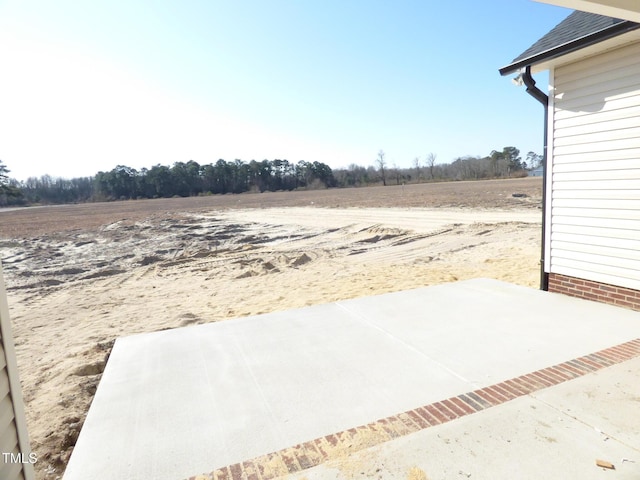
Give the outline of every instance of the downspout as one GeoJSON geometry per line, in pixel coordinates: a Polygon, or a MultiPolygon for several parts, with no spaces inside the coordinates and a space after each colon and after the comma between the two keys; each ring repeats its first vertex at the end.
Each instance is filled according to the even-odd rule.
{"type": "Polygon", "coordinates": [[[540,290],[548,291],[548,275],[545,271],[545,260],[546,222],[546,185],[547,167],[548,123],[548,115],[549,97],[537,87],[535,82],[531,75],[531,66],[527,65],[522,75],[522,79],[526,87],[526,92],[536,99],[543,105],[544,109],[543,159],[542,162],[543,166],[542,185],[542,235],[540,265],[540,290]]]}

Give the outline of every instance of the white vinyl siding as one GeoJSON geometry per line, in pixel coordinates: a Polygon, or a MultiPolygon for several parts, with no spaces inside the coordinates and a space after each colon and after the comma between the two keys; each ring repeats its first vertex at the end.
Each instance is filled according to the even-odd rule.
{"type": "Polygon", "coordinates": [[[547,271],[640,290],[640,43],[635,43],[566,65],[556,66],[552,72],[553,97],[551,102],[550,157],[550,210],[548,256],[547,271]]]}
{"type": "Polygon", "coordinates": [[[5,463],[1,453],[11,453],[15,455],[22,453],[26,458],[30,454],[19,382],[11,332],[11,328],[2,273],[2,269],[0,264],[0,480],[27,480],[33,478],[33,469],[31,465],[24,465],[20,463],[5,463]]]}

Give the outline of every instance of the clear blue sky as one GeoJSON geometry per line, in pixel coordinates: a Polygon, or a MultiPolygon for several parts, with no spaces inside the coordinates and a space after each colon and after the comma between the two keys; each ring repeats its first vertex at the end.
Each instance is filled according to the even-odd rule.
{"type": "MultiPolygon", "coordinates": [[[[450,1],[416,0],[217,0],[143,1],[0,0],[0,158],[18,179],[47,174],[69,178],[90,175],[122,164],[137,168],[190,160],[207,163],[223,160],[276,159],[320,161],[339,168],[351,164],[372,165],[380,148],[386,152],[389,163],[408,168],[414,158],[434,152],[439,164],[466,155],[483,155],[512,144],[524,153],[542,150],[542,106],[497,71],[568,15],[568,10],[526,0],[450,1]]],[[[538,75],[539,87],[546,89],[546,76],[538,75]]]]}

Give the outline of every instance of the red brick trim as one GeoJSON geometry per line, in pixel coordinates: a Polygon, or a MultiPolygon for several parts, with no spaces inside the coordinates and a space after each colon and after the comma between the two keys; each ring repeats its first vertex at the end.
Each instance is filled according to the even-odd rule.
{"type": "Polygon", "coordinates": [[[317,466],[333,458],[350,454],[388,441],[403,436],[499,405],[508,401],[534,392],[640,356],[640,338],[631,341],[480,389],[453,397],[341,432],[329,435],[233,465],[223,467],[206,474],[192,476],[187,480],[269,480],[317,466]]]}
{"type": "Polygon", "coordinates": [[[588,300],[591,300],[640,311],[640,291],[624,287],[620,287],[616,286],[554,273],[549,274],[548,290],[551,292],[562,293],[571,296],[588,300]]]}

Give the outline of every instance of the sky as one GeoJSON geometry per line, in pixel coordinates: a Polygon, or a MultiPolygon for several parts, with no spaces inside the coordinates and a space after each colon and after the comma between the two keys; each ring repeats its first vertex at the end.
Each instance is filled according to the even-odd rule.
{"type": "MultiPolygon", "coordinates": [[[[319,161],[335,168],[373,165],[379,151],[384,150],[388,164],[409,168],[417,156],[423,161],[428,153],[436,154],[438,163],[448,163],[461,156],[484,156],[507,145],[519,148],[523,157],[530,151],[542,152],[543,110],[538,102],[497,72],[568,15],[571,11],[527,0],[183,0],[179,1],[95,0],[88,2],[65,0],[0,0],[0,158],[11,171],[10,176],[20,180],[45,174],[67,178],[89,176],[124,164],[137,169],[192,160],[204,165],[218,161],[277,159],[319,161]]],[[[546,89],[546,75],[536,75],[539,87],[546,89]]]]}

